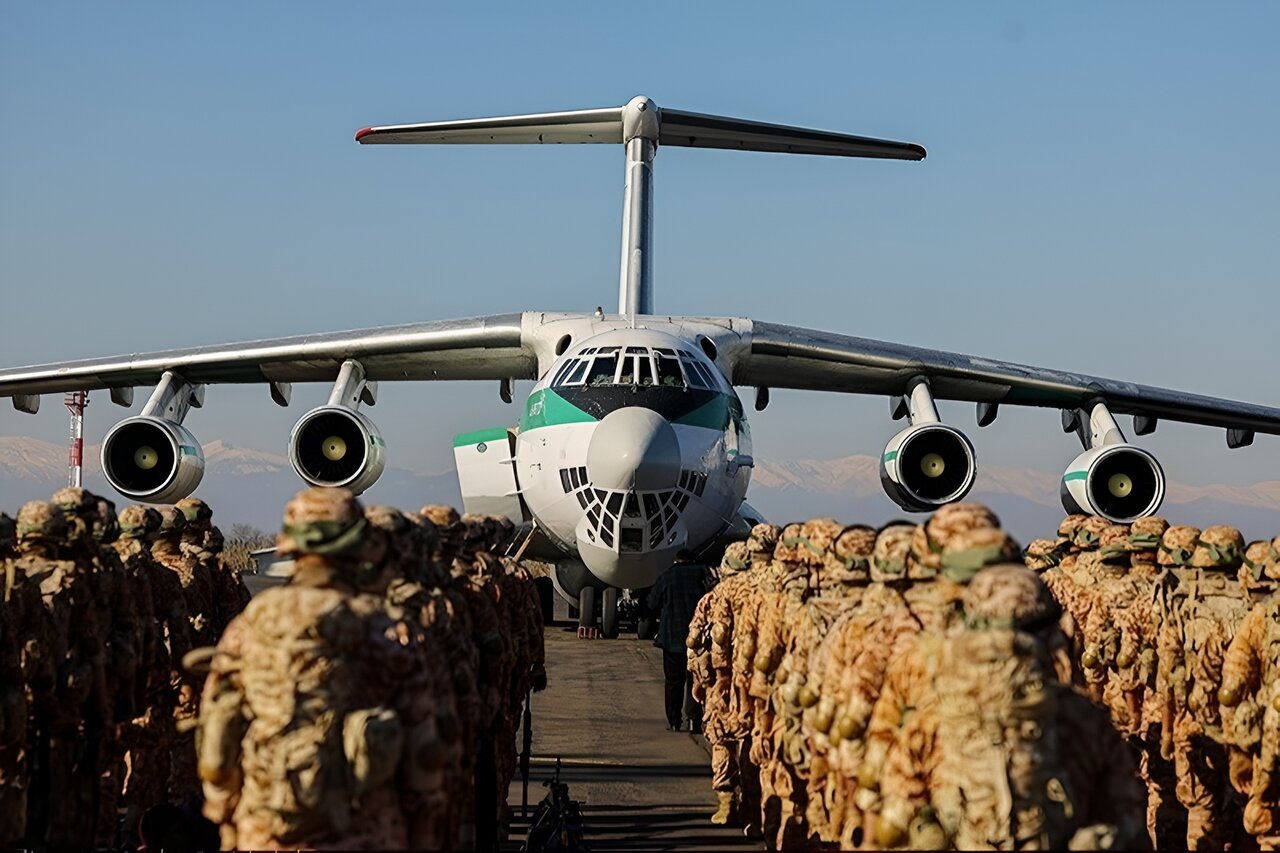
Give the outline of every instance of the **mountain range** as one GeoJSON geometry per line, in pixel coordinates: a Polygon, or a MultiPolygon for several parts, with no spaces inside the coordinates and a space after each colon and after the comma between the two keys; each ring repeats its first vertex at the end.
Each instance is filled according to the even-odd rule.
{"type": "MultiPolygon", "coordinates": [[[[855,455],[833,460],[758,460],[747,500],[770,519],[787,520],[829,515],[844,521],[877,524],[904,515],[881,491],[877,458],[855,455]]],[[[207,470],[198,493],[215,509],[215,520],[226,529],[237,522],[269,530],[277,527],[283,505],[302,485],[285,456],[216,441],[203,445],[207,470]]],[[[1240,528],[1248,538],[1270,537],[1280,532],[1280,481],[1267,481],[1248,486],[1170,484],[1162,512],[1172,522],[1202,526],[1228,522],[1240,528]]],[[[1051,534],[1063,516],[1058,496],[1058,477],[1038,470],[990,465],[981,468],[970,499],[986,503],[1001,516],[1006,528],[1022,541],[1051,534]]],[[[64,446],[24,437],[0,437],[0,507],[12,513],[26,500],[45,498],[66,483],[67,450],[64,446]]],[[[363,497],[366,502],[412,508],[432,503],[462,504],[455,472],[421,473],[388,466],[379,482],[363,497]]],[[[95,492],[114,495],[100,472],[97,447],[85,447],[84,485],[95,492]]]]}

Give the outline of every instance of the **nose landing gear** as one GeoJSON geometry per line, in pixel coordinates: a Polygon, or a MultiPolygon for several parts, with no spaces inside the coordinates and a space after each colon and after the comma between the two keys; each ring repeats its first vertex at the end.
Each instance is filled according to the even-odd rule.
{"type": "Polygon", "coordinates": [[[619,635],[619,623],[618,612],[619,590],[615,587],[606,587],[602,592],[593,587],[588,586],[583,588],[579,594],[578,609],[578,637],[584,639],[594,639],[598,637],[613,639],[619,635]]]}

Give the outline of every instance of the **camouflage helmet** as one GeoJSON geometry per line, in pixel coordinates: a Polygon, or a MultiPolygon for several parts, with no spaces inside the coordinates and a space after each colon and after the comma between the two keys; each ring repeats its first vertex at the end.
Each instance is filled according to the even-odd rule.
{"type": "Polygon", "coordinates": [[[67,529],[66,517],[61,509],[50,501],[30,501],[20,508],[16,521],[16,533],[18,540],[60,540],[65,537],[67,529]]]}
{"type": "Polygon", "coordinates": [[[122,539],[146,539],[159,530],[161,523],[161,514],[152,507],[141,505],[131,505],[123,510],[118,517],[122,539]]]}
{"type": "Polygon", "coordinates": [[[1023,554],[1023,561],[1027,567],[1036,572],[1044,571],[1059,566],[1071,545],[1070,540],[1063,538],[1035,540],[1028,545],[1023,554]]]}
{"type": "Polygon", "coordinates": [[[1129,551],[1134,552],[1148,551],[1153,552],[1158,550],[1162,536],[1169,529],[1169,524],[1164,518],[1157,516],[1150,516],[1137,519],[1130,525],[1130,531],[1128,539],[1129,551]]]}
{"type": "Polygon", "coordinates": [[[463,547],[471,551],[492,551],[494,537],[491,519],[487,516],[476,513],[465,513],[460,520],[463,530],[463,547]]]}
{"type": "Polygon", "coordinates": [[[983,567],[1004,563],[1012,563],[1020,565],[1021,551],[1016,542],[1003,531],[996,528],[978,527],[951,536],[940,558],[942,573],[952,580],[961,583],[967,583],[983,567]]]}
{"type": "Polygon", "coordinates": [[[992,565],[979,571],[965,589],[962,600],[967,626],[971,628],[1015,629],[1034,632],[1055,624],[1060,612],[1058,604],[1041,578],[1023,565],[992,565]]]}
{"type": "Polygon", "coordinates": [[[1267,576],[1275,580],[1280,580],[1280,536],[1278,536],[1270,543],[1270,555],[1264,570],[1267,576]]]}
{"type": "Polygon", "coordinates": [[[424,559],[429,559],[440,550],[440,534],[435,524],[420,513],[409,511],[402,514],[410,523],[415,547],[420,549],[420,556],[424,559]]]}
{"type": "Polygon", "coordinates": [[[16,528],[16,524],[13,518],[4,513],[0,512],[0,551],[10,549],[15,545],[17,537],[16,528]]]}
{"type": "Polygon", "coordinates": [[[277,539],[277,552],[281,555],[315,555],[332,558],[358,559],[369,526],[359,502],[348,489],[316,487],[300,491],[286,506],[281,529],[277,539]]]}
{"type": "Polygon", "coordinates": [[[828,553],[827,564],[837,580],[865,581],[870,578],[871,563],[878,534],[875,529],[867,525],[856,524],[843,527],[828,553]]]}
{"type": "Polygon", "coordinates": [[[94,538],[103,544],[109,544],[117,540],[120,534],[120,528],[114,502],[107,498],[97,497],[97,511],[93,526],[93,531],[94,538]]]}
{"type": "Polygon", "coordinates": [[[1072,538],[1072,542],[1075,548],[1082,551],[1087,550],[1094,550],[1099,547],[1102,534],[1113,524],[1108,520],[1099,516],[1088,516],[1076,526],[1072,538]]]}
{"type": "Polygon", "coordinates": [[[720,564],[721,575],[726,575],[745,571],[751,569],[750,554],[747,542],[733,542],[726,547],[720,564]]]}
{"type": "Polygon", "coordinates": [[[870,580],[877,582],[883,582],[903,579],[907,576],[908,564],[911,552],[911,543],[916,526],[905,522],[894,522],[883,527],[876,536],[870,568],[870,580]]]}
{"type": "Polygon", "coordinates": [[[1107,563],[1129,565],[1130,561],[1129,540],[1131,531],[1129,525],[1109,524],[1100,533],[1098,541],[1098,553],[1101,560],[1107,563]]]}
{"type": "Polygon", "coordinates": [[[158,538],[175,538],[180,536],[186,527],[186,520],[182,512],[174,507],[169,507],[159,510],[161,522],[156,532],[158,538]]]}
{"type": "Polygon", "coordinates": [[[832,550],[842,528],[840,523],[831,518],[815,518],[801,524],[799,535],[801,540],[797,555],[801,563],[816,567],[822,567],[826,565],[828,555],[832,550]]]}
{"type": "Polygon", "coordinates": [[[1191,566],[1198,568],[1233,569],[1240,567],[1245,547],[1245,542],[1239,530],[1228,526],[1219,525],[1206,528],[1201,534],[1192,557],[1191,566]]]}
{"type": "Polygon", "coordinates": [[[999,518],[984,505],[975,503],[957,503],[946,505],[937,510],[925,523],[917,527],[913,536],[911,551],[914,561],[918,566],[936,572],[942,568],[942,554],[954,537],[978,529],[1000,529],[999,518]]]}
{"type": "Polygon", "coordinates": [[[801,561],[801,551],[806,550],[803,543],[803,524],[799,522],[793,522],[786,525],[781,529],[773,554],[773,559],[780,562],[797,563],[801,561]]]}
{"type": "Polygon", "coordinates": [[[767,563],[772,557],[781,534],[781,528],[774,524],[762,523],[754,526],[751,530],[746,543],[752,564],[767,563]]]}
{"type": "Polygon", "coordinates": [[[406,536],[410,528],[410,521],[402,512],[393,507],[385,505],[374,505],[364,508],[364,516],[371,526],[381,529],[394,537],[406,536]]]}
{"type": "Polygon", "coordinates": [[[1082,523],[1091,516],[1083,514],[1070,514],[1060,524],[1057,532],[1059,537],[1073,542],[1075,537],[1076,532],[1082,523]]]}
{"type": "Polygon", "coordinates": [[[75,515],[83,518],[95,516],[98,511],[98,497],[82,488],[69,486],[56,491],[51,498],[51,502],[63,511],[64,515],[75,515]]]}
{"type": "Polygon", "coordinates": [[[222,530],[216,525],[211,524],[204,538],[204,546],[215,553],[219,553],[225,549],[225,537],[222,530]]]}
{"type": "Polygon", "coordinates": [[[421,514],[434,525],[437,531],[440,549],[447,549],[451,551],[460,547],[464,541],[466,532],[462,524],[460,515],[454,508],[446,505],[428,505],[419,510],[421,514]]]}
{"type": "Polygon", "coordinates": [[[1201,531],[1196,527],[1178,525],[1169,527],[1162,536],[1157,560],[1160,566],[1172,566],[1185,567],[1190,566],[1201,531]]]}
{"type": "Polygon", "coordinates": [[[182,513],[187,523],[187,528],[193,531],[206,529],[211,523],[213,512],[206,502],[196,497],[187,497],[177,502],[174,508],[182,513]]]}
{"type": "Polygon", "coordinates": [[[1271,559],[1271,542],[1267,540],[1258,540],[1249,543],[1242,557],[1242,564],[1239,575],[1241,581],[1247,588],[1264,579],[1273,580],[1277,579],[1272,574],[1274,564],[1271,559]]]}

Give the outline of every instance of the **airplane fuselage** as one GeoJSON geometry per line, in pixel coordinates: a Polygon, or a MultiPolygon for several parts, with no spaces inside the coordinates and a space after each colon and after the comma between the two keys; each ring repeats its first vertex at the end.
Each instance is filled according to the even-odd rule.
{"type": "Polygon", "coordinates": [[[515,464],[522,498],[541,531],[566,553],[577,556],[600,582],[622,588],[646,588],[683,553],[695,554],[733,524],[746,495],[752,461],[750,433],[739,397],[708,355],[687,338],[659,330],[626,328],[602,332],[581,341],[561,355],[537,383],[525,404],[516,439],[515,464]]]}

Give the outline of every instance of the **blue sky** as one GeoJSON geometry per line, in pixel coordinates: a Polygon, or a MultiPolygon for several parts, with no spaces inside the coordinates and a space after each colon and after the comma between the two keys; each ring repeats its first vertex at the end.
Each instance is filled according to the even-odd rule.
{"type": "MultiPolygon", "coordinates": [[[[663,312],[757,317],[1280,405],[1275,349],[1280,285],[1280,50],[1280,4],[1159,4],[767,4],[94,4],[0,3],[0,363],[12,365],[286,334],[527,309],[586,310],[615,303],[623,155],[615,146],[360,148],[351,137],[363,125],[621,104],[640,92],[673,107],[916,141],[930,150],[923,164],[670,149],[659,153],[656,175],[657,305],[663,312]]],[[[387,386],[372,414],[386,432],[395,464],[433,471],[450,465],[449,434],[516,420],[493,386],[387,386]]],[[[754,423],[758,456],[823,457],[877,452],[893,431],[883,399],[780,392],[754,423]]],[[[1148,440],[1173,479],[1194,483],[1280,479],[1280,442],[1263,436],[1253,448],[1228,454],[1221,432],[1166,424],[1148,440]]],[[[291,410],[274,408],[264,388],[209,389],[207,407],[187,420],[199,438],[280,451],[291,423],[324,389],[297,389],[291,410]]],[[[1052,411],[1004,412],[995,427],[971,431],[983,460],[1060,471],[1078,450],[1052,411]]],[[[64,440],[65,411],[49,398],[35,419],[0,409],[0,433],[64,440]]],[[[86,437],[95,442],[121,413],[101,397],[90,406],[86,437]]],[[[972,408],[951,404],[942,413],[972,428],[972,408]]]]}

